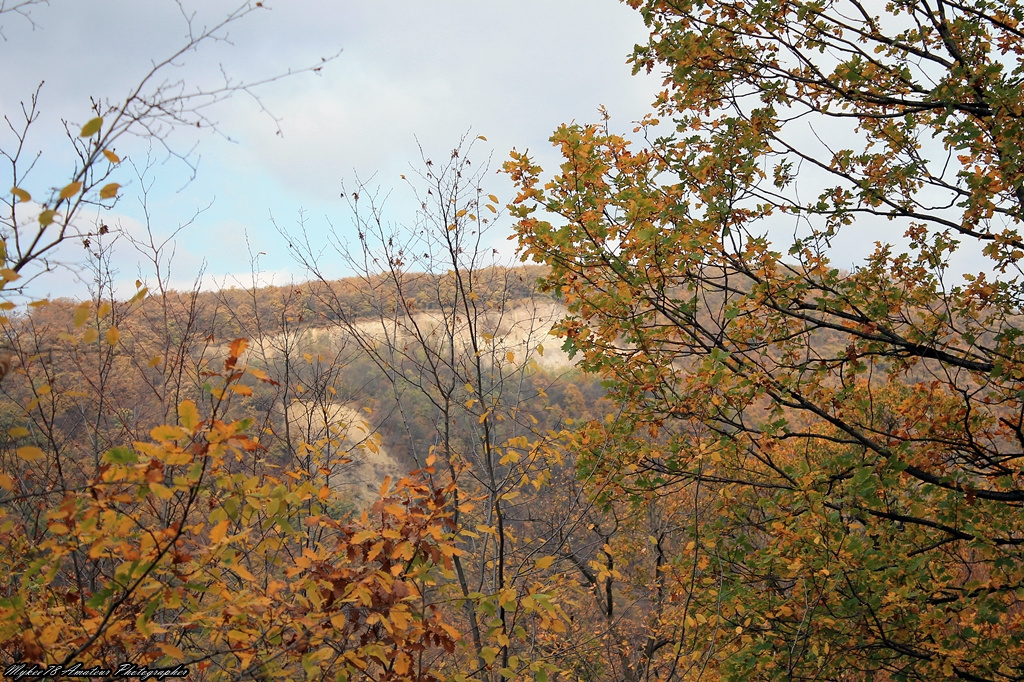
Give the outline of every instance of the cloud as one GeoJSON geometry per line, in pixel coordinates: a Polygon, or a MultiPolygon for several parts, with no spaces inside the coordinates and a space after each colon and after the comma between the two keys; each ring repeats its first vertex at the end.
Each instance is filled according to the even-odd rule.
{"type": "MultiPolygon", "coordinates": [[[[197,271],[205,260],[212,275],[247,270],[248,259],[243,234],[266,256],[267,269],[301,271],[291,263],[269,215],[290,226],[304,207],[311,227],[326,231],[328,218],[341,232],[349,229],[346,204],[339,196],[342,180],[373,176],[385,188],[395,188],[388,219],[403,225],[413,221],[416,205],[398,177],[419,161],[418,138],[428,156],[446,155],[468,129],[489,139],[479,150],[493,155],[496,168],[511,148],[530,149],[547,168],[558,162],[546,140],[559,122],[596,120],[598,105],[605,104],[623,129],[645,111],[657,87],[657,78],[631,78],[624,58],[645,34],[639,14],[612,0],[523,0],[513,3],[482,3],[476,0],[366,2],[353,0],[307,0],[274,4],[274,10],[257,12],[230,28],[229,40],[183,56],[164,74],[169,81],[201,86],[219,83],[223,72],[237,79],[256,80],[308,65],[344,49],[319,75],[305,74],[270,83],[256,90],[257,102],[242,94],[208,111],[231,141],[193,129],[180,130],[170,139],[175,150],[186,151],[198,143],[191,160],[199,165],[197,179],[188,184],[191,169],[172,158],[161,165],[159,144],[152,150],[158,162],[140,182],[123,163],[117,179],[125,188],[117,210],[140,225],[147,221],[138,200],[147,185],[148,220],[167,234],[212,202],[179,239],[176,272],[197,271]]],[[[40,189],[58,185],[73,167],[74,157],[62,135],[62,117],[78,124],[90,116],[89,97],[120,99],[153,65],[183,43],[186,24],[176,2],[160,0],[144,3],[110,0],[54,1],[33,13],[40,30],[9,27],[5,49],[11,64],[0,98],[4,111],[12,111],[45,79],[40,118],[32,143],[44,153],[33,180],[40,189]]],[[[184,3],[196,27],[208,26],[240,2],[212,0],[184,3]]],[[[151,152],[150,141],[124,139],[117,153],[141,163],[151,152]]],[[[494,175],[487,189],[507,201],[512,190],[505,178],[494,175]]],[[[12,139],[0,133],[0,144],[9,149],[12,139]]],[[[124,262],[120,271],[139,270],[124,262]]]]}

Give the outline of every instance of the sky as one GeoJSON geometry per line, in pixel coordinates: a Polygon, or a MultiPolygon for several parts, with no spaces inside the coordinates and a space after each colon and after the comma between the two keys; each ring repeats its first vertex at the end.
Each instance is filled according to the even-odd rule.
{"type": "MultiPolygon", "coordinates": [[[[84,222],[100,220],[115,229],[89,247],[107,247],[119,295],[132,295],[137,278],[153,286],[156,260],[173,289],[210,288],[305,281],[310,276],[287,249],[303,224],[312,248],[326,247],[320,269],[331,278],[351,274],[342,258],[330,248],[332,232],[354,242],[356,232],[342,188],[352,189],[360,178],[385,197],[384,222],[398,227],[414,225],[418,200],[402,176],[413,178],[422,158],[445,159],[465,135],[474,140],[473,167],[491,166],[481,188],[504,205],[515,197],[510,181],[496,171],[512,150],[527,151],[550,175],[561,160],[547,141],[559,124],[599,122],[599,107],[606,107],[612,132],[627,133],[644,116],[662,85],[658,73],[633,75],[626,57],[648,37],[640,15],[618,0],[390,0],[264,0],[257,9],[158,72],[151,85],[183,83],[186,89],[217,87],[226,76],[234,83],[266,83],[202,110],[215,127],[180,128],[152,137],[121,138],[114,149],[124,159],[111,179],[123,185],[117,204],[109,211],[84,215],[84,222]],[[161,253],[135,249],[130,242],[151,240],[161,253]]],[[[234,0],[34,0],[27,17],[0,11],[0,111],[17,126],[20,108],[39,87],[38,114],[26,140],[26,158],[40,154],[31,176],[17,184],[37,198],[68,183],[76,161],[63,124],[74,130],[91,117],[91,101],[121,102],[154,67],[188,43],[190,34],[215,25],[245,4],[234,0]]],[[[70,243],[57,256],[70,266],[32,280],[28,298],[52,296],[89,297],[93,272],[82,244],[70,243]]],[[[830,242],[836,267],[855,268],[879,240],[906,248],[901,228],[885,221],[860,222],[830,242]]],[[[508,263],[515,261],[510,218],[495,222],[490,237],[508,263]]],[[[953,275],[989,269],[976,249],[964,248],[954,256],[953,275]]],[[[780,221],[765,226],[783,252],[793,236],[794,225],[780,221]]],[[[12,150],[17,142],[10,128],[0,127],[0,150],[12,150]]],[[[0,162],[0,189],[14,184],[9,165],[0,162]]],[[[822,131],[807,129],[808,141],[822,131]]]]}
{"type": "MultiPolygon", "coordinates": [[[[217,130],[175,129],[160,143],[140,137],[120,140],[115,150],[124,160],[112,179],[124,185],[117,205],[100,219],[137,239],[145,239],[147,222],[157,242],[173,237],[162,253],[174,252],[170,283],[185,289],[203,272],[203,287],[250,285],[254,267],[261,282],[303,281],[307,276],[290,255],[280,231],[295,231],[301,216],[312,239],[326,241],[331,225],[344,236],[354,236],[349,208],[340,192],[362,177],[388,195],[384,217],[398,226],[413,222],[416,198],[400,177],[420,162],[420,146],[428,157],[446,157],[464,135],[487,137],[474,145],[474,162],[497,169],[512,149],[527,150],[549,169],[558,161],[547,139],[561,122],[598,122],[598,107],[607,107],[613,128],[626,132],[648,109],[660,85],[657,76],[633,76],[625,58],[647,35],[639,14],[615,0],[525,0],[486,2],[479,0],[267,0],[262,8],[229,26],[225,38],[182,56],[157,78],[207,88],[227,75],[235,82],[255,82],[316,64],[323,69],[285,77],[217,104],[204,113],[217,123],[217,130]]],[[[186,44],[188,31],[213,26],[241,3],[221,0],[52,0],[31,7],[29,18],[0,13],[0,61],[4,74],[0,111],[13,120],[41,82],[38,119],[31,128],[26,147],[41,154],[24,188],[37,197],[68,182],[74,159],[62,122],[75,129],[91,117],[90,99],[120,101],[158,63],[186,44]]],[[[47,274],[31,283],[33,296],[86,296],[90,271],[81,267],[47,274]]],[[[153,266],[121,237],[112,244],[112,262],[122,294],[137,279],[153,278],[153,266]]],[[[492,171],[482,188],[506,203],[514,196],[508,179],[492,171]]],[[[66,246],[59,256],[72,265],[86,259],[83,246],[66,246]]],[[[511,221],[494,227],[496,243],[505,244],[511,221]]],[[[347,273],[338,258],[324,262],[336,277],[347,273]]],[[[15,140],[9,129],[0,132],[0,145],[9,150],[15,140]]],[[[0,185],[11,186],[11,168],[0,166],[0,185]]]]}

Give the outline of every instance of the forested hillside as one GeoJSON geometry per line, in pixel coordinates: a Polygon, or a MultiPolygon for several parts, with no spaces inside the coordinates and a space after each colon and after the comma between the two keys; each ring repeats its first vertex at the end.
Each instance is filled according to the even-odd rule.
{"type": "MultiPolygon", "coordinates": [[[[39,398],[36,386],[49,386],[45,421],[32,424],[33,443],[98,455],[117,444],[137,441],[174,416],[173,408],[185,399],[202,403],[208,374],[223,364],[235,339],[247,340],[239,361],[267,378],[235,398],[225,416],[260,420],[262,456],[277,466],[288,464],[301,442],[313,443],[334,437],[339,456],[353,460],[333,467],[329,484],[358,507],[372,501],[385,477],[396,478],[421,465],[437,438],[438,409],[427,396],[406,386],[424,358],[411,354],[389,369],[359,345],[400,345],[403,351],[417,340],[402,328],[410,323],[434,335],[445,322],[437,292],[451,285],[450,277],[419,273],[407,296],[412,314],[407,321],[372,311],[396,297],[383,278],[374,284],[375,300],[366,300],[356,279],[288,286],[184,293],[171,290],[129,301],[98,302],[50,301],[9,318],[5,346],[13,351],[15,369],[0,387],[5,400],[3,431],[22,426],[26,407],[39,398]],[[326,301],[345,309],[348,323],[340,322],[326,301]]],[[[488,281],[499,279],[507,288],[479,293],[484,311],[475,342],[490,349],[485,368],[497,376],[521,371],[518,399],[536,434],[559,429],[567,418],[593,417],[603,393],[596,380],[574,370],[568,357],[548,332],[565,311],[561,303],[536,294],[537,266],[484,272],[488,281]]],[[[463,325],[453,337],[459,353],[466,353],[471,344],[463,325]]]]}

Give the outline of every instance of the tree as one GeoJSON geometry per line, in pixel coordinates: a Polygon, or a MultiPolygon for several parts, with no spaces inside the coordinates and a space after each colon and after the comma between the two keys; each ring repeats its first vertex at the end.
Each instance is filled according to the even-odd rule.
{"type": "MultiPolygon", "coordinates": [[[[143,137],[196,170],[191,150],[182,152],[170,140],[170,133],[177,128],[219,130],[211,115],[214,105],[241,92],[251,96],[260,104],[258,87],[299,73],[319,72],[332,56],[307,67],[288,70],[254,82],[235,79],[223,72],[221,80],[208,83],[188,83],[171,74],[192,54],[227,38],[228,29],[254,12],[265,10],[262,2],[244,1],[228,11],[211,25],[203,25],[179,2],[187,38],[177,51],[155,61],[123,99],[93,98],[89,113],[77,124],[61,120],[77,160],[65,181],[52,185],[53,179],[36,180],[34,173],[40,153],[33,150],[32,134],[40,119],[39,96],[43,83],[22,103],[20,113],[6,112],[3,119],[13,136],[11,145],[0,150],[9,170],[12,187],[4,199],[0,229],[2,266],[0,273],[4,286],[19,279],[21,289],[33,278],[55,267],[57,248],[70,240],[81,240],[88,250],[91,240],[110,230],[99,218],[92,225],[80,215],[89,206],[110,210],[118,197],[122,184],[112,181],[122,160],[115,147],[129,136],[143,137]]],[[[39,0],[26,0],[0,4],[0,14],[18,14],[32,22],[29,12],[39,0]]]]}
{"type": "MultiPolygon", "coordinates": [[[[452,651],[459,636],[429,597],[437,575],[452,568],[451,513],[441,505],[449,491],[430,485],[431,466],[381,488],[379,501],[360,518],[344,519],[335,513],[345,501],[296,460],[268,463],[258,437],[251,436],[254,388],[277,383],[263,369],[244,366],[245,339],[216,338],[218,315],[200,305],[198,290],[184,295],[167,289],[165,241],[135,242],[153,258],[156,295],[148,299],[142,281],[131,301],[114,301],[109,271],[103,271],[105,224],[87,225],[81,211],[88,204],[110,207],[119,193],[117,141],[136,134],[163,145],[174,126],[209,126],[208,107],[223,98],[259,85],[228,80],[208,88],[163,79],[185,54],[224,37],[225,28],[264,5],[246,1],[211,28],[195,26],[182,6],[190,38],[180,51],[157,63],[122,102],[94,101],[84,126],[65,124],[79,163],[56,190],[29,177],[36,167],[28,137],[39,117],[36,94],[21,108],[22,120],[5,119],[15,137],[14,147],[0,150],[10,166],[13,186],[0,227],[0,310],[15,309],[10,283],[23,284],[50,269],[54,252],[67,241],[80,238],[99,263],[98,288],[83,302],[37,301],[0,322],[16,367],[3,385],[5,430],[0,439],[0,650],[13,675],[56,675],[95,667],[108,677],[123,664],[145,667],[183,664],[196,679],[321,679],[328,669],[340,679],[437,680],[437,658],[452,651]],[[48,198],[33,211],[29,182],[48,198]]],[[[0,12],[26,13],[33,1],[0,3],[0,12]]],[[[4,376],[13,360],[4,358],[4,376]]]]}
{"type": "Polygon", "coordinates": [[[749,678],[1019,679],[1024,673],[1024,644],[1019,633],[1023,579],[1024,354],[1020,346],[1024,203],[1023,9],[1017,2],[894,2],[882,7],[856,2],[632,1],[652,33],[631,57],[635,70],[665,70],[665,86],[632,142],[601,125],[560,126],[552,139],[564,157],[560,172],[545,183],[527,155],[515,153],[506,167],[521,189],[515,202],[522,253],[553,268],[543,286],[564,296],[571,312],[557,329],[584,369],[603,375],[624,416],[599,428],[615,445],[615,457],[583,453],[584,472],[638,499],[669,484],[688,492],[693,513],[665,570],[680,591],[661,619],[672,645],[655,652],[663,676],[749,678]],[[885,228],[884,236],[851,272],[840,268],[832,243],[856,243],[852,232],[885,228]]]}
{"type": "Polygon", "coordinates": [[[554,495],[546,487],[561,455],[552,445],[562,434],[539,432],[529,405],[541,397],[529,379],[538,370],[547,328],[543,318],[552,303],[535,295],[523,272],[503,265],[497,250],[490,247],[488,233],[499,215],[499,200],[482,189],[488,167],[472,165],[473,139],[466,139],[437,162],[425,156],[409,182],[421,209],[410,225],[388,225],[378,193],[363,183],[348,191],[359,243],[349,247],[336,232],[329,235],[338,256],[358,274],[355,292],[326,279],[318,260],[325,250],[304,227],[287,238],[300,262],[311,272],[313,295],[377,369],[377,382],[391,394],[385,404],[412,458],[418,466],[436,459],[436,479],[451,489],[446,501],[460,549],[442,592],[457,605],[465,645],[450,669],[459,673],[453,679],[495,680],[530,677],[545,679],[558,668],[557,652],[567,625],[554,593],[563,580],[559,568],[551,569],[564,532],[579,523],[587,504],[585,499],[567,500],[565,505],[546,505],[554,495]]]}

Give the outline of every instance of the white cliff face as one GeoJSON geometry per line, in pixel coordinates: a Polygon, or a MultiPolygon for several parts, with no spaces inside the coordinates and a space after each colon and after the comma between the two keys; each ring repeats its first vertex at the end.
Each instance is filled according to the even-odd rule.
{"type": "MultiPolygon", "coordinates": [[[[273,360],[287,344],[296,353],[308,352],[313,348],[354,348],[358,336],[365,344],[401,348],[417,343],[421,338],[437,349],[447,343],[450,334],[457,353],[464,355],[474,354],[470,328],[462,315],[445,315],[436,311],[426,311],[410,316],[368,318],[344,325],[309,327],[296,332],[290,338],[280,334],[264,343],[267,360],[273,360]]],[[[475,344],[488,366],[520,366],[533,360],[539,368],[551,371],[570,369],[574,364],[561,348],[562,341],[548,334],[551,327],[566,314],[566,307],[549,299],[529,299],[511,308],[499,311],[482,311],[477,322],[475,344]],[[508,361],[508,353],[512,353],[515,359],[508,361]]]]}
{"type": "Polygon", "coordinates": [[[289,406],[287,416],[292,439],[300,443],[301,456],[310,456],[313,468],[327,471],[328,485],[353,499],[357,506],[366,506],[376,498],[385,477],[397,478],[404,470],[382,445],[380,437],[357,406],[333,402],[327,403],[297,400],[289,406]]]}
{"type": "MultiPolygon", "coordinates": [[[[396,365],[422,344],[436,350],[454,348],[456,365],[464,372],[478,355],[485,371],[505,377],[521,371],[563,372],[574,364],[561,348],[562,340],[548,334],[553,325],[565,315],[566,307],[547,298],[526,299],[505,310],[481,310],[472,328],[461,314],[449,315],[430,310],[403,317],[362,319],[349,324],[306,327],[293,333],[275,335],[255,340],[243,360],[271,366],[279,365],[285,351],[295,360],[306,354],[340,353],[351,358],[363,353],[367,347],[377,349],[386,357],[389,348],[395,350],[396,365]]],[[[311,458],[312,469],[327,473],[330,487],[351,497],[357,506],[364,506],[375,500],[384,477],[401,477],[406,468],[386,450],[370,422],[374,418],[355,402],[338,402],[334,396],[298,393],[287,410],[286,419],[296,456],[311,458]]]]}

